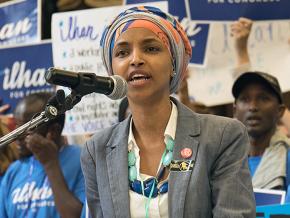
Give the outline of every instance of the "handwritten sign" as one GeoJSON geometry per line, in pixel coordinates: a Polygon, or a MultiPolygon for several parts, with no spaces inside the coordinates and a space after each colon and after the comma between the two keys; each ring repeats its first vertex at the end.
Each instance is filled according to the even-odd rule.
{"type": "MultiPolygon", "coordinates": [[[[205,68],[192,67],[190,68],[191,72],[189,80],[189,91],[191,96],[198,101],[202,102],[209,106],[234,102],[231,92],[232,85],[237,75],[235,73],[236,60],[233,40],[230,35],[230,23],[212,23],[210,31],[208,44],[207,63],[205,68]]],[[[251,62],[251,69],[267,72],[277,77],[283,91],[289,91],[290,89],[289,77],[290,67],[290,56],[288,40],[290,33],[290,21],[260,21],[254,23],[248,44],[248,48],[251,62]]]]}
{"type": "MultiPolygon", "coordinates": [[[[128,6],[120,6],[85,10],[79,11],[60,13],[53,15],[52,22],[52,36],[53,58],[54,66],[63,69],[79,72],[94,72],[99,75],[103,76],[107,75],[100,56],[100,50],[99,45],[102,32],[106,24],[110,22],[112,18],[127,8],[132,7],[132,5],[128,6]]],[[[76,105],[72,110],[67,112],[64,134],[71,135],[77,134],[92,133],[99,129],[102,129],[111,125],[117,122],[117,115],[119,102],[110,100],[110,99],[103,95],[94,93],[84,97],[81,102],[76,105]]],[[[154,3],[154,5],[166,11],[167,9],[167,2],[154,3]]]]}

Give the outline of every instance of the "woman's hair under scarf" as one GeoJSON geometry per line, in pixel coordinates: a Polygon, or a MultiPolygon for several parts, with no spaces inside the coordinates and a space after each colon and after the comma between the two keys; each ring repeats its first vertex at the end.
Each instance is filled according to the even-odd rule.
{"type": "MultiPolygon", "coordinates": [[[[109,26],[106,27],[103,33],[102,38],[100,43],[102,55],[103,62],[106,69],[109,75],[113,75],[112,64],[112,53],[114,46],[114,44],[118,37],[122,32],[126,31],[133,22],[137,20],[142,20],[147,21],[144,23],[148,23],[148,21],[154,24],[153,26],[165,33],[166,39],[160,39],[164,43],[169,42],[169,51],[172,57],[172,61],[174,73],[170,83],[170,93],[173,93],[177,91],[180,82],[183,78],[190,59],[192,54],[191,46],[185,32],[178,21],[171,15],[162,11],[157,8],[149,6],[142,6],[138,7],[134,7],[126,10],[118,15],[109,26]]],[[[148,29],[156,33],[152,28],[148,29]]],[[[147,24],[143,27],[146,28],[147,24]]]]}

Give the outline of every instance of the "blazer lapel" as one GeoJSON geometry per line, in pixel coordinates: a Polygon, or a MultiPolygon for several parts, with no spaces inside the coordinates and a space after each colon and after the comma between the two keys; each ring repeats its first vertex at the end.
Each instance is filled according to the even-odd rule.
{"type": "Polygon", "coordinates": [[[200,134],[200,124],[198,118],[190,111],[182,105],[176,101],[176,103],[178,110],[178,117],[174,149],[173,154],[173,161],[180,161],[184,160],[193,162],[193,169],[189,171],[171,171],[169,178],[169,195],[168,201],[169,217],[184,217],[184,207],[186,196],[187,190],[192,172],[194,170],[196,157],[198,152],[199,141],[198,141],[196,136],[200,134]],[[192,153],[191,157],[186,159],[181,156],[181,152],[183,148],[187,148],[191,149],[192,153]]]}
{"type": "Polygon", "coordinates": [[[106,159],[108,172],[109,182],[113,204],[115,217],[122,217],[126,218],[130,217],[129,191],[128,174],[128,153],[127,140],[128,140],[126,132],[128,131],[128,118],[126,123],[124,122],[119,125],[117,130],[113,132],[110,142],[108,144],[108,150],[106,159]],[[113,133],[119,133],[117,134],[113,133]]]}

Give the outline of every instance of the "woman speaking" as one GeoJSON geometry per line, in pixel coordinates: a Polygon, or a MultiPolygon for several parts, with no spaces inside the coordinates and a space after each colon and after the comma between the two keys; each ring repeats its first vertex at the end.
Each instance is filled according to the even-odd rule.
{"type": "Polygon", "coordinates": [[[127,96],[131,115],[124,121],[96,133],[85,145],[82,152],[82,168],[85,176],[87,200],[90,211],[93,217],[133,217],[170,217],[174,218],[185,217],[217,217],[224,218],[255,217],[255,205],[250,176],[246,159],[249,144],[246,131],[242,124],[235,120],[209,115],[201,115],[194,113],[169,95],[176,91],[185,73],[191,54],[191,48],[190,43],[183,29],[174,17],[161,11],[157,8],[144,6],[131,8],[119,14],[109,26],[104,31],[101,42],[103,61],[109,75],[118,75],[124,78],[128,84],[127,96]]]}

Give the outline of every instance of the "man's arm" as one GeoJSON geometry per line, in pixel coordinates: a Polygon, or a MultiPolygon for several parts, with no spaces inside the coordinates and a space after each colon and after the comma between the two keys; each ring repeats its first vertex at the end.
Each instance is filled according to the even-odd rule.
{"type": "Polygon", "coordinates": [[[69,190],[62,172],[58,158],[58,148],[56,144],[52,141],[46,138],[45,138],[38,134],[34,134],[26,137],[28,138],[26,140],[28,148],[32,151],[34,155],[40,162],[44,168],[51,186],[54,197],[56,207],[62,218],[71,218],[75,217],[79,218],[81,214],[82,208],[83,206],[81,201],[69,190]]]}
{"type": "Polygon", "coordinates": [[[231,24],[231,35],[234,39],[234,45],[237,58],[237,66],[241,66],[245,64],[249,64],[250,60],[248,50],[248,39],[251,31],[252,25],[253,24],[252,20],[242,17],[236,21],[231,24]]]}
{"type": "Polygon", "coordinates": [[[248,49],[248,39],[250,35],[252,26],[253,24],[252,20],[245,18],[241,17],[236,21],[231,24],[231,36],[233,37],[234,43],[234,47],[236,59],[236,64],[232,71],[234,79],[241,75],[240,74],[248,71],[251,70],[251,63],[249,54],[248,49]]]}
{"type": "Polygon", "coordinates": [[[211,171],[211,182],[212,193],[213,211],[214,217],[219,217],[248,218],[255,217],[255,203],[250,174],[249,172],[247,159],[249,146],[249,142],[246,129],[241,123],[233,120],[228,123],[225,127],[223,133],[219,147],[219,152],[217,153],[217,157],[211,171]]]}

